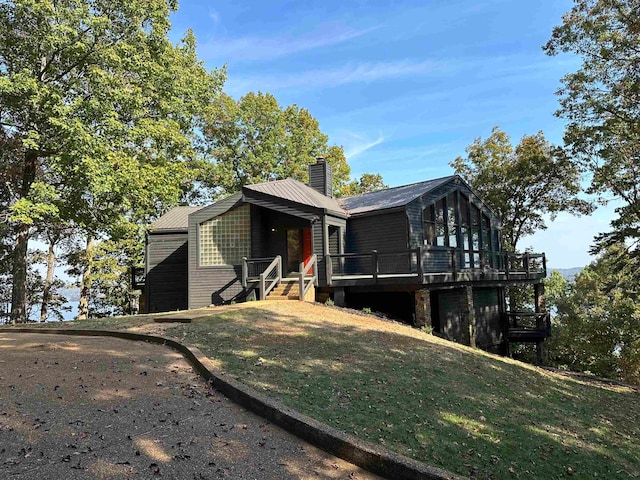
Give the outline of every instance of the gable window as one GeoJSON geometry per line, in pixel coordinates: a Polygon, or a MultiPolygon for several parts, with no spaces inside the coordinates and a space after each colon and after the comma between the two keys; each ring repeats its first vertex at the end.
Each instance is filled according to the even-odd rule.
{"type": "Polygon", "coordinates": [[[458,251],[457,261],[460,268],[479,268],[493,260],[489,252],[498,250],[498,246],[495,240],[497,232],[492,224],[488,214],[471,200],[470,197],[460,192],[452,192],[423,209],[424,237],[424,244],[428,246],[443,246],[453,248],[458,251]]]}
{"type": "Polygon", "coordinates": [[[239,264],[244,256],[250,256],[250,210],[249,205],[244,205],[233,210],[214,218],[199,225],[199,266],[230,265],[239,264]]]}

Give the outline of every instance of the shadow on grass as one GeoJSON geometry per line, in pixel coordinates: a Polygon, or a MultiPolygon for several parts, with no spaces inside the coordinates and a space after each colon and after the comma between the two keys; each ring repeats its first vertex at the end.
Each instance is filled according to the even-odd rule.
{"type": "Polygon", "coordinates": [[[171,328],[167,333],[197,346],[220,364],[221,369],[257,389],[268,392],[290,406],[340,429],[422,461],[477,478],[555,478],[573,474],[583,477],[622,478],[640,475],[637,452],[640,447],[640,395],[629,388],[591,383],[566,377],[452,344],[405,327],[353,317],[346,322],[306,319],[259,308],[246,308],[171,328]]]}

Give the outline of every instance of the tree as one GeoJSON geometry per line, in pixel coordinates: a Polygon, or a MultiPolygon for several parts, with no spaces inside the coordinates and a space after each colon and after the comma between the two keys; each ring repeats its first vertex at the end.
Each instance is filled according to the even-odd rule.
{"type": "Polygon", "coordinates": [[[464,177],[478,194],[502,219],[502,232],[505,248],[516,252],[521,238],[547,228],[544,217],[547,213],[552,219],[560,212],[569,212],[575,214],[586,214],[591,212],[593,207],[590,203],[579,198],[581,175],[579,169],[564,156],[562,151],[546,141],[542,132],[532,135],[525,135],[514,149],[508,135],[495,126],[490,136],[485,140],[478,138],[467,149],[467,158],[459,157],[450,164],[456,172],[464,177]]]}
{"type": "Polygon", "coordinates": [[[560,109],[555,113],[568,121],[564,137],[565,144],[574,162],[592,173],[590,193],[611,194],[623,204],[616,209],[617,217],[611,224],[611,231],[597,236],[594,252],[603,251],[611,245],[627,243],[627,249],[634,256],[640,256],[638,245],[640,237],[640,7],[636,0],[576,0],[572,10],[564,15],[562,25],[555,27],[551,38],[544,47],[547,54],[556,55],[562,51],[582,56],[582,65],[577,71],[566,75],[559,90],[560,109]]]}
{"type": "Polygon", "coordinates": [[[320,131],[318,121],[305,109],[294,104],[282,109],[272,94],[247,93],[237,102],[227,95],[222,95],[204,131],[205,144],[213,161],[205,169],[201,181],[213,191],[213,197],[225,196],[240,190],[244,185],[291,177],[304,182],[308,182],[308,167],[321,155],[333,167],[333,192],[339,193],[344,184],[348,181],[350,170],[341,147],[328,145],[328,137],[320,131]]]}
{"type": "Polygon", "coordinates": [[[191,176],[188,160],[196,157],[194,142],[203,126],[200,119],[205,117],[220,89],[224,76],[221,72],[207,72],[196,57],[194,36],[189,32],[177,46],[168,41],[169,14],[177,8],[175,0],[39,0],[5,0],[0,3],[0,125],[2,136],[13,145],[9,162],[16,184],[2,213],[9,220],[14,240],[12,283],[12,321],[26,321],[27,244],[34,229],[48,216],[54,215],[79,227],[90,239],[109,234],[130,217],[157,214],[168,204],[176,204],[191,176]]]}
{"type": "Polygon", "coordinates": [[[381,174],[363,173],[359,179],[353,180],[345,186],[344,190],[341,193],[342,196],[349,196],[362,194],[385,189],[389,187],[384,182],[381,174]]]}
{"type": "Polygon", "coordinates": [[[635,276],[635,268],[626,261],[626,245],[614,245],[602,253],[597,260],[577,275],[574,283],[562,282],[552,275],[548,285],[549,299],[556,313],[553,320],[554,335],[548,341],[549,361],[555,366],[622,380],[635,384],[640,383],[640,310],[638,285],[635,276]]]}

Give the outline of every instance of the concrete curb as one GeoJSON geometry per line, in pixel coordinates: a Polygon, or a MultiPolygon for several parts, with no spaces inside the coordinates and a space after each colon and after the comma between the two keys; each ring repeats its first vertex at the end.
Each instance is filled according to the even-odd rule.
{"type": "Polygon", "coordinates": [[[290,408],[275,399],[268,397],[217,371],[210,360],[195,347],[188,347],[170,338],[122,331],[10,327],[0,331],[8,333],[26,333],[89,336],[105,336],[169,346],[182,354],[201,376],[226,397],[250,411],[325,451],[376,474],[390,479],[423,480],[460,480],[464,478],[444,470],[429,466],[381,447],[371,444],[317,421],[290,408]]]}

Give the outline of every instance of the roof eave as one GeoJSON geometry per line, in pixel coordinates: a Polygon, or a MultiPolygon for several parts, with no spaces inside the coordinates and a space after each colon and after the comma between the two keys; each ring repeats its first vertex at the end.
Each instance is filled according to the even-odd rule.
{"type": "Polygon", "coordinates": [[[361,217],[372,216],[406,210],[407,203],[402,205],[392,207],[370,210],[363,212],[359,212],[355,213],[349,212],[349,218],[357,218],[361,217]]]}

